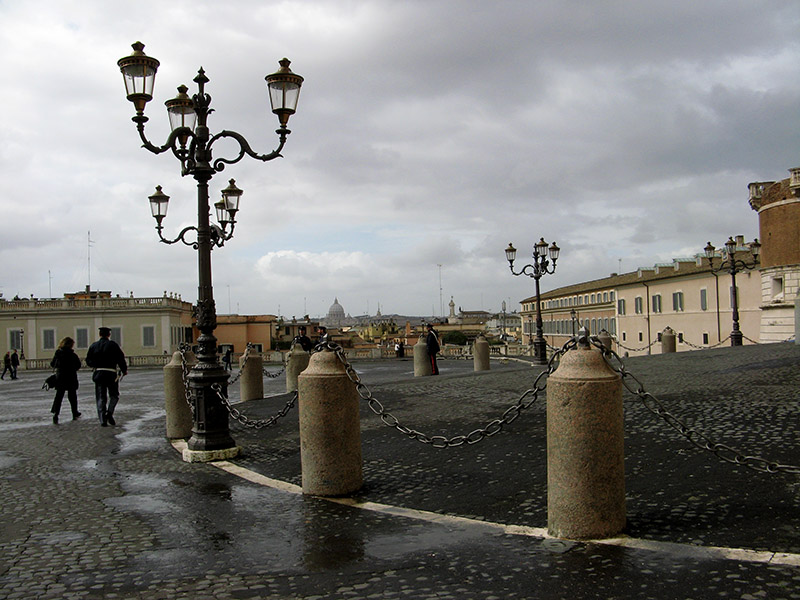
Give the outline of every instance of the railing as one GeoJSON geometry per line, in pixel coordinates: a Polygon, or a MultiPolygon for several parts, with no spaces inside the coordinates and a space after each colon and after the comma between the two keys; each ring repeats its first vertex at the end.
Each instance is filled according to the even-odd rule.
{"type": "Polygon", "coordinates": [[[179,308],[186,308],[189,303],[177,298],[163,297],[139,298],[111,297],[113,298],[61,299],[31,299],[9,300],[0,302],[0,311],[45,310],[84,310],[88,308],[144,307],[163,307],[167,306],[179,308]]]}
{"type": "MultiPolygon", "coordinates": [[[[173,355],[165,355],[130,356],[126,356],[126,361],[129,367],[134,368],[151,368],[162,367],[167,364],[173,355]]],[[[42,370],[51,370],[50,364],[52,357],[48,358],[36,359],[23,359],[20,366],[25,370],[31,371],[42,370]]]]}

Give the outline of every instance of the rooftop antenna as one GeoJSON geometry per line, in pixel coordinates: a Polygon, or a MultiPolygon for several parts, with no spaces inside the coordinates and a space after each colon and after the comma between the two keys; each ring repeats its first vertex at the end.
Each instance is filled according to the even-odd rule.
{"type": "Polygon", "coordinates": [[[87,233],[87,264],[88,280],[87,291],[91,291],[91,247],[94,242],[91,239],[91,234],[89,230],[87,233]]]}
{"type": "Polygon", "coordinates": [[[48,274],[49,292],[49,298],[52,298],[52,277],[51,272],[52,271],[48,270],[48,274]]]}
{"type": "Polygon", "coordinates": [[[440,315],[443,319],[444,315],[443,307],[442,292],[442,264],[437,264],[438,268],[439,276],[439,285],[440,307],[440,315]]]}

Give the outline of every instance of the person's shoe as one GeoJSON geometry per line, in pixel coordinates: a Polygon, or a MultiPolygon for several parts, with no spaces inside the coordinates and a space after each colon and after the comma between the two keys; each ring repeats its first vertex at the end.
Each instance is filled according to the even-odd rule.
{"type": "Polygon", "coordinates": [[[58,424],[58,415],[54,414],[53,415],[53,419],[52,417],[53,423],[54,424],[58,424]]]}
{"type": "Polygon", "coordinates": [[[106,418],[107,423],[111,425],[112,426],[116,426],[115,420],[114,419],[112,415],[107,415],[106,418]]]}
{"type": "Polygon", "coordinates": [[[81,415],[81,414],[82,413],[78,412],[74,414],[73,415],[73,420],[77,420],[81,415]]]}

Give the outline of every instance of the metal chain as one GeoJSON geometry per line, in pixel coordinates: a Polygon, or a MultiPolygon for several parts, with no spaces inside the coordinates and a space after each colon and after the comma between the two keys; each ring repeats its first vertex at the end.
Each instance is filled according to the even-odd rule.
{"type": "Polygon", "coordinates": [[[743,334],[743,338],[749,341],[754,344],[760,344],[760,342],[753,340],[750,338],[744,335],[743,334]]]}
{"type": "Polygon", "coordinates": [[[619,355],[612,350],[604,349],[596,338],[591,338],[592,343],[603,351],[603,355],[610,368],[621,375],[623,384],[629,392],[637,396],[642,403],[649,411],[663,419],[668,425],[677,431],[699,449],[709,451],[724,461],[743,466],[756,471],[770,473],[779,473],[800,474],[800,466],[780,464],[760,457],[746,455],[728,445],[716,442],[701,432],[689,426],[668,411],[657,398],[645,390],[643,385],[637,377],[628,371],[619,355]],[[616,361],[616,365],[612,362],[612,358],[616,361]]]}
{"type": "Polygon", "coordinates": [[[192,413],[193,419],[194,420],[195,411],[188,383],[188,377],[190,369],[188,365],[188,361],[186,359],[186,353],[189,349],[189,345],[185,342],[181,342],[178,347],[181,357],[181,373],[184,389],[184,394],[186,401],[190,408],[192,413]]]}
{"type": "Polygon", "coordinates": [[[705,349],[711,349],[720,346],[726,342],[730,339],[730,335],[716,344],[704,346],[696,345],[684,339],[682,343],[683,343],[693,348],[704,350],[705,349]]]}
{"type": "Polygon", "coordinates": [[[645,350],[655,345],[659,340],[655,340],[648,344],[642,347],[638,348],[634,348],[628,347],[622,344],[619,340],[617,336],[611,336],[618,346],[626,350],[633,352],[637,352],[645,350]]]}
{"type": "Polygon", "coordinates": [[[402,425],[397,417],[385,409],[381,402],[373,396],[368,387],[361,382],[360,378],[348,361],[342,347],[333,343],[319,344],[314,351],[328,350],[334,352],[344,367],[349,379],[354,383],[360,398],[367,401],[369,407],[381,420],[387,426],[393,428],[412,439],[437,448],[448,448],[477,443],[500,432],[505,425],[509,424],[518,418],[522,411],[533,405],[539,397],[539,393],[545,391],[547,377],[557,369],[559,357],[576,344],[574,339],[569,341],[557,352],[550,359],[547,370],[542,371],[534,382],[534,387],[524,392],[513,406],[507,409],[500,418],[490,421],[485,427],[474,430],[466,435],[457,435],[451,438],[443,436],[429,436],[421,432],[402,425]]]}
{"type": "Polygon", "coordinates": [[[231,404],[228,398],[223,391],[222,387],[218,382],[210,386],[217,394],[222,404],[228,411],[232,418],[239,422],[243,426],[252,428],[257,430],[274,425],[278,420],[286,415],[294,406],[299,394],[295,391],[287,403],[278,413],[267,419],[258,420],[249,418],[231,404]]]}

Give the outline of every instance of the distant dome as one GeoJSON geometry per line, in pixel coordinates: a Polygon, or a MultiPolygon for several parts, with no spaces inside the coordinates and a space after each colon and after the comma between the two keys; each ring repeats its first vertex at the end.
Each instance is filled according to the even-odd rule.
{"type": "Polygon", "coordinates": [[[337,298],[335,298],[334,303],[331,305],[327,314],[327,320],[341,320],[345,318],[345,312],[343,308],[339,303],[337,298]]]}

